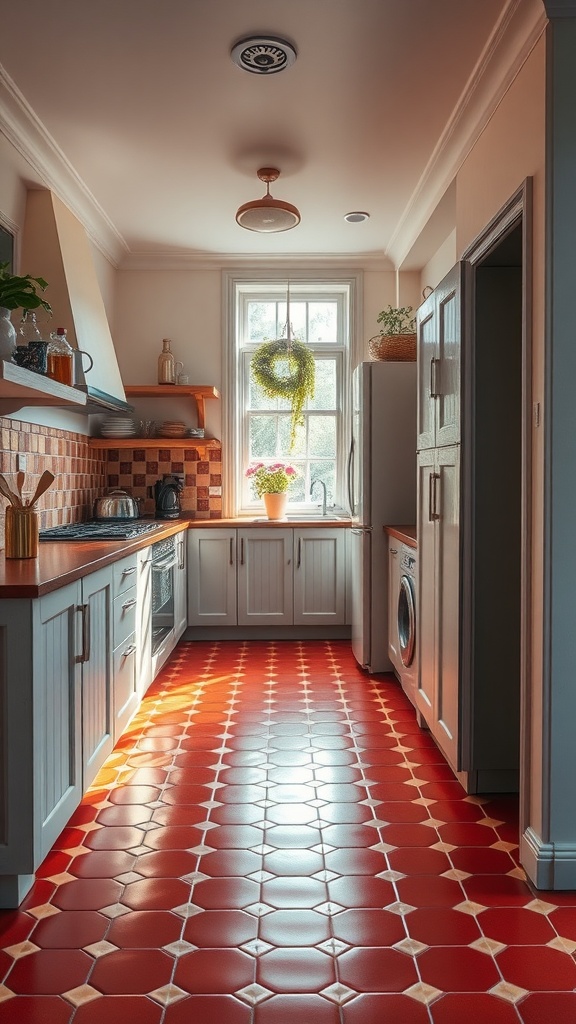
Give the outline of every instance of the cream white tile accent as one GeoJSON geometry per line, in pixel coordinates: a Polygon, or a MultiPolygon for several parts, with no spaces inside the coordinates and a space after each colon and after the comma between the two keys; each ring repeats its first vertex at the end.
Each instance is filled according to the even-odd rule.
{"type": "Polygon", "coordinates": [[[388,853],[398,848],[393,845],[384,842],[380,842],[371,846],[370,849],[383,853],[388,853]]]}
{"type": "Polygon", "coordinates": [[[249,1004],[250,1006],[254,1006],[273,995],[274,993],[271,991],[258,984],[252,984],[244,988],[237,991],[233,994],[238,998],[249,1004]]]}
{"type": "Polygon", "coordinates": [[[82,948],[96,959],[120,948],[106,940],[102,940],[82,948]]]}
{"type": "Polygon", "coordinates": [[[501,841],[494,843],[488,848],[499,850],[506,852],[510,852],[518,848],[518,844],[501,841]]]}
{"type": "Polygon", "coordinates": [[[569,954],[572,955],[576,952],[576,943],[570,939],[560,936],[558,936],[551,940],[545,945],[550,947],[569,954]]]}
{"type": "Polygon", "coordinates": [[[488,817],[485,817],[478,820],[477,824],[483,825],[485,826],[494,828],[505,823],[501,820],[488,817]]]}
{"type": "Polygon", "coordinates": [[[7,1001],[10,999],[15,997],[15,993],[4,985],[0,983],[0,1003],[7,1001]]]}
{"type": "Polygon", "coordinates": [[[526,904],[524,908],[540,914],[546,915],[557,909],[556,905],[541,900],[536,898],[526,904]]]}
{"type": "Polygon", "coordinates": [[[475,916],[488,908],[483,905],[481,905],[472,901],[466,900],[452,908],[460,912],[475,916]]]}
{"type": "Polygon", "coordinates": [[[471,877],[471,873],[458,869],[449,869],[440,876],[451,880],[460,881],[466,878],[471,877]]]}
{"type": "Polygon", "coordinates": [[[186,903],[170,909],[172,912],[185,919],[192,917],[204,912],[204,908],[198,906],[192,903],[186,903]]]}
{"type": "Polygon", "coordinates": [[[26,912],[39,920],[42,920],[61,912],[58,908],[50,904],[44,904],[32,908],[28,908],[26,912]]]}
{"type": "Polygon", "coordinates": [[[272,912],[274,908],[265,904],[261,902],[257,902],[248,906],[242,909],[254,916],[259,918],[264,916],[272,912]]]}
{"type": "Polygon", "coordinates": [[[177,957],[184,955],[197,949],[198,947],[182,939],[173,942],[162,947],[165,951],[174,956],[177,957]]]}
{"type": "Polygon", "coordinates": [[[216,849],[204,844],[201,844],[189,849],[185,852],[189,852],[199,856],[202,856],[209,853],[215,852],[216,849]]]}
{"type": "Polygon", "coordinates": [[[393,948],[394,948],[410,956],[416,956],[420,953],[429,948],[426,944],[422,943],[417,940],[410,938],[406,938],[394,944],[393,948]]]}
{"type": "Polygon", "coordinates": [[[340,983],[336,983],[320,991],[320,994],[332,1002],[338,1005],[342,1005],[359,994],[355,991],[340,983]]]}
{"type": "Polygon", "coordinates": [[[18,959],[31,953],[38,952],[40,948],[28,939],[23,942],[4,948],[4,952],[6,953],[14,959],[18,959]]]}
{"type": "Polygon", "coordinates": [[[413,906],[405,903],[401,901],[396,901],[383,908],[392,913],[396,914],[400,916],[406,916],[417,908],[413,906]]]}
{"type": "Polygon", "coordinates": [[[351,948],[348,944],[335,938],[330,939],[319,943],[315,947],[326,953],[333,956],[336,956],[351,948]]]}
{"type": "Polygon", "coordinates": [[[495,995],[502,999],[514,1004],[527,995],[529,991],[507,982],[502,981],[489,990],[489,994],[495,995]]]}
{"type": "Polygon", "coordinates": [[[400,872],[392,870],[386,870],[381,872],[377,873],[376,877],[383,878],[383,879],[391,882],[395,882],[407,876],[400,872]]]}
{"type": "Polygon", "coordinates": [[[272,945],[264,941],[265,940],[255,938],[241,945],[240,948],[248,954],[256,957],[265,953],[274,948],[272,945]]]}
{"type": "Polygon", "coordinates": [[[457,848],[455,845],[448,843],[440,841],[430,847],[431,849],[446,853],[448,854],[457,848]]]}
{"type": "Polygon", "coordinates": [[[132,909],[120,903],[103,908],[98,911],[111,919],[113,919],[132,912],[132,909]]]}
{"type": "Polygon", "coordinates": [[[63,997],[76,1007],[83,1005],[98,998],[103,998],[102,993],[98,991],[91,986],[86,984],[75,988],[66,992],[62,993],[63,997]]]}
{"type": "Polygon", "coordinates": [[[337,914],[345,909],[344,907],[332,901],[329,901],[318,905],[313,908],[316,911],[326,916],[336,915],[337,914]]]}
{"type": "Polygon", "coordinates": [[[153,1000],[165,1006],[171,1005],[190,995],[174,984],[169,984],[147,993],[153,1000]]]}
{"type": "Polygon", "coordinates": [[[71,881],[77,881],[76,876],[73,875],[67,872],[63,872],[52,876],[50,876],[46,879],[51,882],[57,886],[65,884],[71,881]]]}
{"type": "Polygon", "coordinates": [[[469,944],[470,947],[488,955],[496,955],[504,949],[506,948],[506,944],[497,941],[482,937],[482,938],[477,939],[469,944]]]}
{"type": "Polygon", "coordinates": [[[133,871],[126,873],[122,875],[116,876],[116,880],[124,884],[128,884],[132,882],[141,881],[145,876],[133,871]]]}
{"type": "Polygon", "coordinates": [[[406,989],[403,994],[408,996],[413,999],[426,1005],[431,1003],[444,993],[436,988],[423,982],[419,982],[406,989]]]}
{"type": "Polygon", "coordinates": [[[520,867],[516,867],[505,874],[508,876],[519,879],[519,880],[526,881],[526,874],[524,870],[520,867]]]}

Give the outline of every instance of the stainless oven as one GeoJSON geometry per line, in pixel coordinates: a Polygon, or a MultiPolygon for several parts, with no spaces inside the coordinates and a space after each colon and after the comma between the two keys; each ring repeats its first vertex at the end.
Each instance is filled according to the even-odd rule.
{"type": "Polygon", "coordinates": [[[178,561],[176,543],[176,538],[172,536],[158,541],[151,545],[151,560],[152,582],[151,590],[152,604],[152,657],[159,653],[165,641],[173,633],[175,626],[175,574],[178,568],[178,561]]]}

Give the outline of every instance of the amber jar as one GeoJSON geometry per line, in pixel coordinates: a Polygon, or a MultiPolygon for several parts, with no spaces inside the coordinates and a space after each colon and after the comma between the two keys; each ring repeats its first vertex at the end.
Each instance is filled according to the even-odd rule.
{"type": "Polygon", "coordinates": [[[69,344],[66,337],[66,329],[59,327],[55,333],[51,334],[47,352],[47,375],[51,378],[67,385],[71,386],[73,382],[73,350],[69,344]]]}

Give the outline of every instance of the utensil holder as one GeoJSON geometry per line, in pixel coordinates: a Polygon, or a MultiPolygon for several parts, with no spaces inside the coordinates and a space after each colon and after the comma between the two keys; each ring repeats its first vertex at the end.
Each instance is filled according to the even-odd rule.
{"type": "Polygon", "coordinates": [[[26,507],[20,508],[8,504],[5,511],[5,558],[33,558],[38,556],[39,534],[39,517],[35,509],[26,507]]]}

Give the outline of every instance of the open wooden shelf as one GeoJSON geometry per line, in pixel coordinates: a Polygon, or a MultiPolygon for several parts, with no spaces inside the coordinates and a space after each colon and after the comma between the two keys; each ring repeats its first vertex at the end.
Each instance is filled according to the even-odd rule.
{"type": "Polygon", "coordinates": [[[196,404],[199,429],[205,427],[205,400],[220,399],[220,394],[214,386],[190,385],[176,385],[166,384],[164,385],[125,385],[124,387],[127,398],[136,397],[165,398],[184,398],[189,397],[194,399],[196,404]]]}
{"type": "Polygon", "coordinates": [[[221,441],[214,438],[196,438],[192,437],[180,438],[154,438],[134,436],[130,437],[114,438],[91,437],[89,441],[90,448],[111,449],[194,449],[200,451],[213,450],[221,447],[221,441]]]}
{"type": "Polygon", "coordinates": [[[48,377],[7,361],[0,359],[0,415],[5,415],[27,406],[36,406],[77,407],[80,413],[88,400],[85,393],[48,377]]]}

